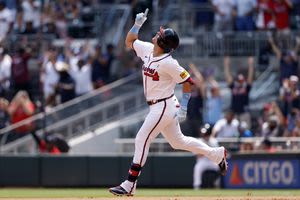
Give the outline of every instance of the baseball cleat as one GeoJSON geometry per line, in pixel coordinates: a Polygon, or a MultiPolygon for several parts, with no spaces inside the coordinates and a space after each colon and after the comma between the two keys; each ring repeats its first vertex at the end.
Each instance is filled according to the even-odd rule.
{"type": "Polygon", "coordinates": [[[115,195],[118,196],[133,196],[132,194],[127,192],[125,189],[120,186],[116,186],[116,187],[109,188],[109,192],[110,192],[115,195]]]}
{"type": "Polygon", "coordinates": [[[227,160],[226,155],[227,157],[227,152],[225,148],[224,149],[224,156],[221,162],[219,163],[220,173],[224,176],[226,175],[228,167],[228,164],[226,158],[227,160]]]}

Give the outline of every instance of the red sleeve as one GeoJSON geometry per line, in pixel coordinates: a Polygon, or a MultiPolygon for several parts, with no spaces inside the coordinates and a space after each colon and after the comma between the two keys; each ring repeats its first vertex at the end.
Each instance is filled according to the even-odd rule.
{"type": "Polygon", "coordinates": [[[50,153],[53,154],[57,154],[57,155],[61,154],[61,151],[55,146],[51,149],[50,153]]]}
{"type": "Polygon", "coordinates": [[[40,152],[47,152],[46,145],[45,141],[43,140],[42,139],[39,145],[39,148],[40,152]]]}
{"type": "Polygon", "coordinates": [[[29,108],[34,114],[35,110],[35,107],[34,103],[30,102],[29,107],[29,108]]]}

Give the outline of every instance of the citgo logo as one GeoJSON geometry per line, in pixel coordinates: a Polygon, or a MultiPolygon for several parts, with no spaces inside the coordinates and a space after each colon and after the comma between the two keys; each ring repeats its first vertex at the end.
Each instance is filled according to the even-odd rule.
{"type": "Polygon", "coordinates": [[[244,182],[240,174],[239,169],[237,164],[235,163],[233,166],[232,175],[231,173],[230,179],[229,181],[231,185],[243,185],[244,183],[244,182]]]}
{"type": "Polygon", "coordinates": [[[276,161],[248,161],[239,164],[237,163],[233,163],[232,173],[229,179],[229,184],[233,186],[252,185],[288,185],[293,184],[295,171],[296,170],[293,165],[291,161],[282,161],[284,162],[276,161]]]}

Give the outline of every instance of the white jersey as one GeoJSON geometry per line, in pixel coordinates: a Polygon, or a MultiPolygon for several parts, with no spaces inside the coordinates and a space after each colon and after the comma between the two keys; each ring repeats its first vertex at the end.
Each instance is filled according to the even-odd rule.
{"type": "Polygon", "coordinates": [[[177,83],[181,83],[187,80],[190,76],[188,72],[182,67],[178,64],[177,60],[173,59],[171,55],[167,53],[157,57],[153,57],[153,49],[154,45],[152,43],[140,41],[141,40],[135,40],[133,44],[133,48],[135,51],[138,57],[140,57],[144,63],[143,68],[143,80],[144,90],[145,96],[147,101],[161,99],[169,97],[174,94],[174,90],[177,83]]]}

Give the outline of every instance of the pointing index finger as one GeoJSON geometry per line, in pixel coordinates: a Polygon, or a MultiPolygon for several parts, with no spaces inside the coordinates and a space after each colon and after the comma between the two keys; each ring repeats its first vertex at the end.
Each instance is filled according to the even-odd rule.
{"type": "Polygon", "coordinates": [[[149,9],[147,8],[144,13],[144,17],[147,17],[147,15],[149,11],[149,9]]]}

